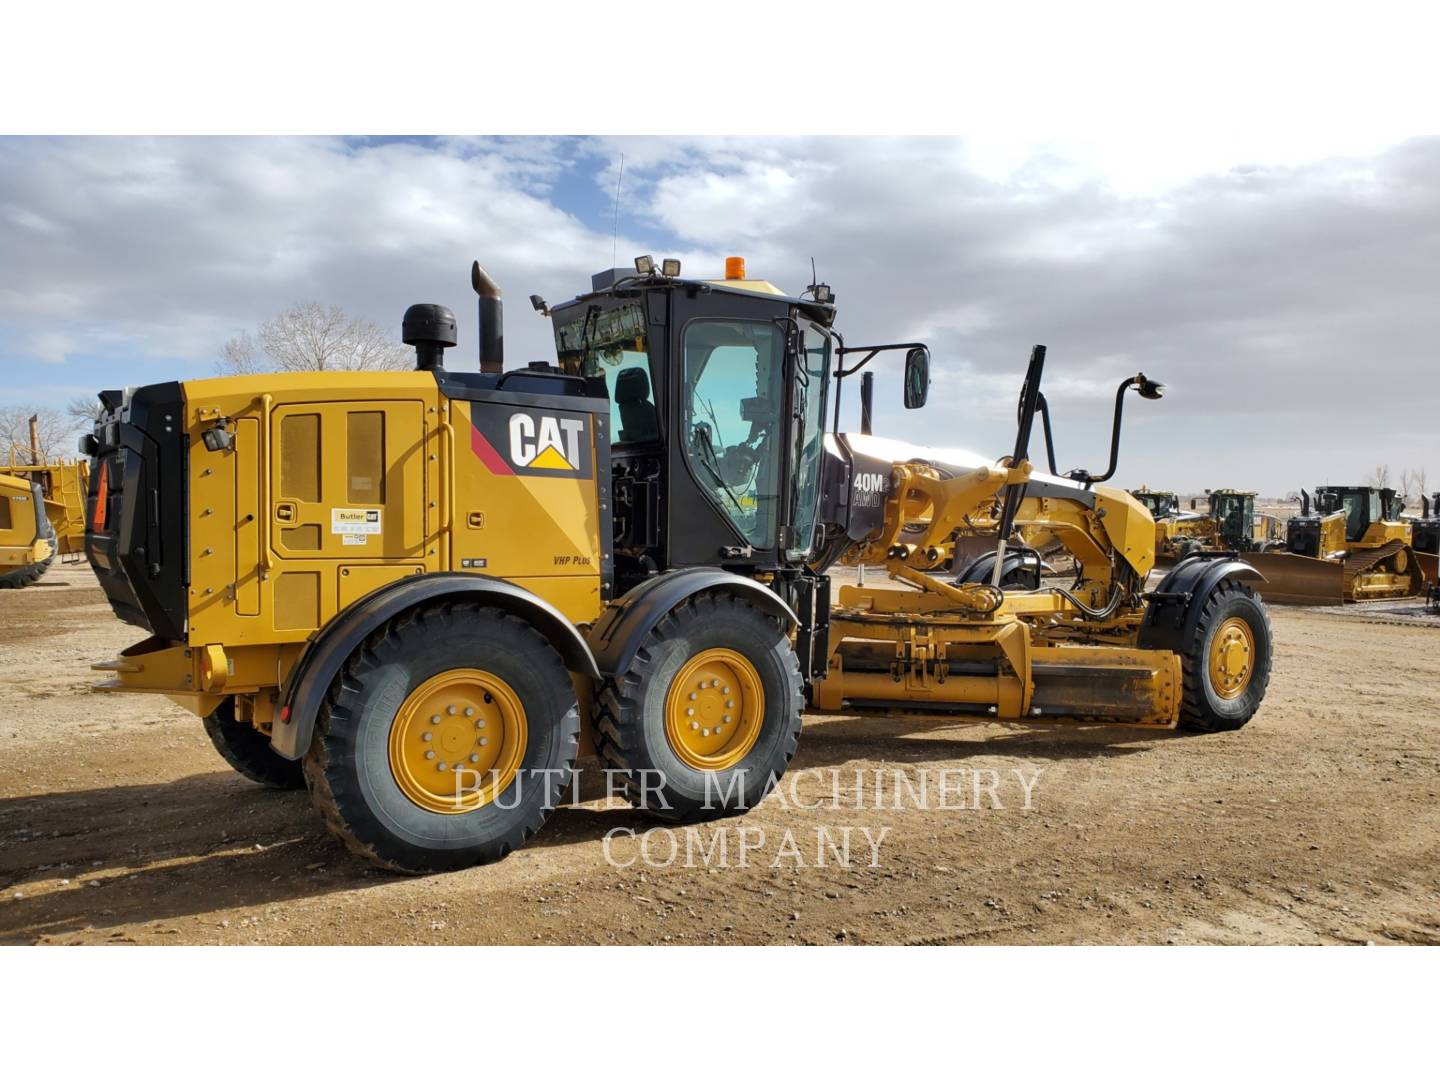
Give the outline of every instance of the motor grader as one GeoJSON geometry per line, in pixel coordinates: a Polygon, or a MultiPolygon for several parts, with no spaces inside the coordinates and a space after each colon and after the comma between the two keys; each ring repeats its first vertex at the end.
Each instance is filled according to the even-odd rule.
{"type": "Polygon", "coordinates": [[[1302,489],[1300,513],[1288,520],[1284,549],[1245,555],[1245,559],[1264,575],[1259,589],[1268,601],[1287,604],[1318,605],[1393,600],[1420,596],[1426,576],[1422,564],[1429,556],[1417,556],[1412,540],[1412,524],[1399,519],[1403,504],[1393,489],[1362,486],[1317,486],[1313,501],[1309,492],[1302,489]]]}
{"type": "MultiPolygon", "coordinates": [[[[93,458],[87,554],[116,613],[149,635],[99,668],[112,676],[106,688],[165,695],[199,716],[221,754],[244,776],[275,787],[306,787],[327,824],[356,854],[393,871],[428,872],[498,860],[540,829],[590,747],[632,804],[666,823],[698,822],[748,810],[777,782],[795,753],[804,709],[1019,722],[1068,718],[1202,731],[1239,729],[1261,704],[1270,672],[1271,636],[1254,569],[1226,556],[1187,559],[1150,592],[1142,585],[1154,561],[1154,521],[1126,492],[1033,470],[1027,451],[1045,357],[1037,346],[1025,378],[1015,451],[998,461],[838,432],[845,381],[883,352],[903,352],[905,407],[926,404],[930,353],[921,343],[847,345],[828,285],[789,295],[728,261],[723,279],[685,279],[677,261],[639,258],[634,269],[604,271],[573,301],[531,304],[554,324],[555,358],[505,367],[499,289],[478,265],[480,371],[445,365],[457,325],[447,308],[418,304],[404,313],[402,338],[417,351],[414,372],[281,374],[172,382],[100,394],[105,412],[81,447],[93,458]],[[1023,592],[999,587],[1025,527],[1057,535],[1076,559],[1073,581],[1023,592]],[[990,530],[996,547],[952,584],[917,569],[930,548],[965,523],[990,530]],[[894,582],[832,591],[830,568],[855,562],[886,567],[894,582]]],[[[1155,398],[1159,385],[1139,374],[1120,386],[1155,398]]]]}
{"type": "Polygon", "coordinates": [[[0,589],[16,589],[35,584],[49,568],[57,551],[56,535],[45,512],[43,492],[38,484],[22,477],[0,473],[0,589]]]}

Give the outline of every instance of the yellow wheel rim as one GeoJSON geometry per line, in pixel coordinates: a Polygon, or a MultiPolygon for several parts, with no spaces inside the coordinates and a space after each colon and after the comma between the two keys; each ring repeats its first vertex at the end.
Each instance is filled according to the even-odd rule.
{"type": "Polygon", "coordinates": [[[1231,617],[1217,628],[1210,647],[1208,666],[1211,686],[1217,696],[1223,699],[1232,699],[1243,693],[1251,682],[1255,661],[1255,639],[1249,623],[1241,617],[1231,617]]]}
{"type": "Polygon", "coordinates": [[[749,660],[733,650],[717,648],[701,651],[684,664],[671,683],[665,705],[665,733],[671,749],[686,766],[703,771],[720,771],[734,766],[746,756],[758,740],[764,718],[764,692],[758,672],[749,660]]]}
{"type": "Polygon", "coordinates": [[[525,755],[527,736],[526,713],[517,695],[504,680],[478,669],[463,668],[446,671],[425,681],[406,697],[392,723],[389,740],[389,763],[395,783],[411,802],[428,811],[445,814],[465,814],[489,803],[513,782],[525,755]]]}

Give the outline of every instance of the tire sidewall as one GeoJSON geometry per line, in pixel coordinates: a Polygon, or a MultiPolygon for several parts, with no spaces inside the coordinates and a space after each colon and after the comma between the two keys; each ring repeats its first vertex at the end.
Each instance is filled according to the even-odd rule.
{"type": "Polygon", "coordinates": [[[435,853],[452,852],[471,863],[476,855],[491,859],[523,843],[553,809],[552,795],[560,769],[568,774],[559,782],[565,786],[573,760],[573,738],[565,735],[578,729],[578,709],[570,679],[549,644],[523,624],[488,611],[486,616],[458,618],[440,640],[412,630],[390,639],[374,650],[379,663],[362,674],[364,693],[347,708],[346,732],[328,731],[327,739],[339,738],[346,745],[329,747],[327,769],[333,776],[332,787],[342,786],[361,796],[355,813],[371,819],[369,823],[388,843],[435,853]],[[413,803],[400,789],[390,769],[389,742],[394,718],[410,693],[432,676],[457,668],[480,668],[506,682],[516,694],[525,709],[526,749],[515,780],[486,805],[462,814],[435,813],[413,803]],[[510,632],[512,625],[530,632],[518,635],[510,632]]]}
{"type": "Polygon", "coordinates": [[[711,811],[723,804],[727,812],[739,813],[755,807],[786,769],[796,741],[799,716],[793,698],[793,655],[789,640],[774,620],[745,605],[727,609],[717,605],[714,609],[682,608],[672,616],[681,624],[673,637],[646,645],[650,662],[637,702],[648,776],[634,778],[654,792],[659,785],[666,802],[651,807],[662,814],[668,809],[685,815],[698,810],[711,811]],[[733,649],[753,665],[764,692],[764,713],[756,743],[741,761],[722,771],[697,770],[678,759],[665,731],[666,699],[676,676],[686,662],[699,653],[712,648],[733,649]]]}
{"type": "Polygon", "coordinates": [[[1266,690],[1271,668],[1271,637],[1268,619],[1262,604],[1250,590],[1236,588],[1225,590],[1220,596],[1199,644],[1197,661],[1207,709],[1217,717],[1231,721],[1248,719],[1257,710],[1266,690]],[[1216,693],[1210,679],[1209,668],[1210,649],[1222,625],[1228,620],[1236,617],[1243,618],[1250,629],[1255,649],[1252,674],[1244,692],[1233,698],[1224,698],[1216,693]]]}

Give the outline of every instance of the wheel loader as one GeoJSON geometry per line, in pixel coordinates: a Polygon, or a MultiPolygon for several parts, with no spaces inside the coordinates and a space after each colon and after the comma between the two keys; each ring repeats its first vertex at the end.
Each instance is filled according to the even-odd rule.
{"type": "Polygon", "coordinates": [[[1197,499],[1191,499],[1191,512],[1181,513],[1177,510],[1172,518],[1157,518],[1157,566],[1169,566],[1194,551],[1226,551],[1241,553],[1283,550],[1284,546],[1279,520],[1275,515],[1259,513],[1254,509],[1257,492],[1225,488],[1206,491],[1207,507],[1204,513],[1197,512],[1197,499]]]}
{"type": "MultiPolygon", "coordinates": [[[[659,821],[688,824],[750,809],[788,768],[806,710],[1021,722],[1069,718],[1196,731],[1237,730],[1262,702],[1271,666],[1271,631],[1252,568],[1223,554],[1185,559],[1151,592],[1142,585],[1154,559],[1154,522],[1138,501],[1078,470],[1066,478],[1034,470],[1027,454],[1046,350],[1035,348],[1023,385],[1015,450],[998,460],[839,433],[841,396],[848,379],[882,353],[904,354],[904,406],[923,407],[929,392],[929,350],[921,343],[848,344],[837,324],[834,292],[822,283],[790,296],[729,260],[723,278],[684,278],[677,261],[640,258],[632,268],[603,271],[572,301],[530,303],[554,327],[555,357],[505,366],[500,289],[477,264],[479,371],[446,364],[457,326],[449,309],[421,303],[405,312],[401,336],[417,352],[414,372],[280,374],[163,383],[100,395],[105,412],[81,446],[92,460],[87,554],[117,615],[147,635],[100,668],[108,689],[165,695],[199,716],[223,757],[247,778],[276,787],[305,787],[328,827],[362,858],[397,872],[432,872],[494,861],[529,840],[562,798],[578,756],[593,751],[625,798],[659,821]],[[1073,581],[1025,591],[1000,587],[1026,527],[1057,535],[1076,558],[1073,581]],[[928,548],[965,523],[989,530],[995,547],[952,583],[918,570],[928,548]],[[831,568],[857,562],[885,568],[893,581],[832,591],[831,568]]],[[[1140,374],[1120,384],[1116,413],[1127,391],[1158,398],[1160,385],[1140,374]]]]}
{"type": "Polygon", "coordinates": [[[22,461],[12,448],[8,463],[0,465],[0,476],[11,476],[35,483],[40,490],[46,515],[54,534],[56,553],[65,561],[77,561],[83,558],[86,526],[85,503],[89,483],[88,460],[50,462],[37,452],[32,453],[30,464],[22,461]]]}
{"type": "Polygon", "coordinates": [[[22,477],[0,473],[0,589],[17,589],[32,585],[42,577],[49,568],[57,551],[56,535],[45,512],[43,494],[38,484],[22,477]]]}
{"type": "Polygon", "coordinates": [[[1300,513],[1288,521],[1284,549],[1248,554],[1244,558],[1264,576],[1260,590],[1269,602],[1305,605],[1330,605],[1409,598],[1421,595],[1425,574],[1412,542],[1411,524],[1400,520],[1401,501],[1393,489],[1362,486],[1318,486],[1313,497],[1302,489],[1300,513]]]}

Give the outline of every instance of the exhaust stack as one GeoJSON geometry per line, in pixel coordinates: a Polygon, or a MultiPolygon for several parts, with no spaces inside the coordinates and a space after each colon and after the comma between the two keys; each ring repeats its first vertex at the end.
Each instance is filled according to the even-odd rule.
{"type": "Polygon", "coordinates": [[[497,374],[503,372],[503,312],[500,288],[476,260],[472,266],[472,286],[478,297],[479,368],[482,373],[497,374]]]}

